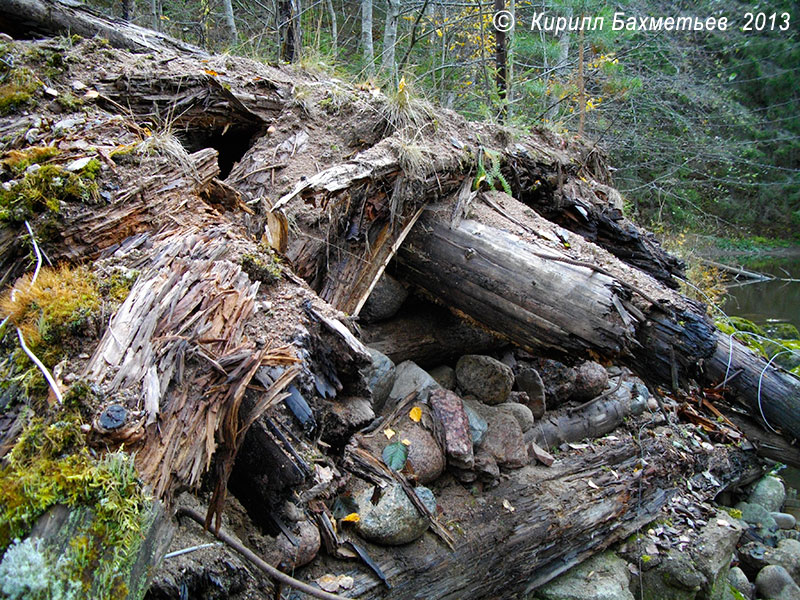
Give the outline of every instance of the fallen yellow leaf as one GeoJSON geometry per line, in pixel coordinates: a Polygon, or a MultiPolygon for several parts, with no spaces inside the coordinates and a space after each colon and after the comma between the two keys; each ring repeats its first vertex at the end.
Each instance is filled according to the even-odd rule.
{"type": "Polygon", "coordinates": [[[420,407],[414,406],[411,410],[409,414],[409,418],[413,421],[418,423],[421,419],[422,415],[422,411],[420,407]]]}
{"type": "Polygon", "coordinates": [[[351,522],[356,523],[360,521],[360,518],[359,514],[354,512],[349,514],[342,519],[343,522],[351,522]]]}
{"type": "Polygon", "coordinates": [[[389,440],[396,435],[396,432],[390,428],[388,428],[383,430],[383,432],[387,439],[389,439],[389,440]]]}
{"type": "Polygon", "coordinates": [[[407,439],[404,439],[400,442],[406,446],[410,446],[411,445],[411,441],[406,438],[407,439]]]}

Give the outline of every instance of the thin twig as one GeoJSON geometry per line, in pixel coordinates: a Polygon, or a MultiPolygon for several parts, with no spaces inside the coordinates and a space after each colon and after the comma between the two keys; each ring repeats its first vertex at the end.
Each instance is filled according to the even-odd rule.
{"type": "Polygon", "coordinates": [[[21,330],[17,327],[17,332],[21,347],[26,354],[40,370],[49,384],[57,399],[60,405],[63,401],[63,397],[57,383],[50,373],[46,366],[32,352],[25,343],[21,330]]]}
{"type": "Polygon", "coordinates": [[[28,221],[26,219],[25,225],[29,233],[34,250],[37,258],[37,262],[35,270],[32,278],[30,284],[31,288],[33,286],[38,276],[40,269],[42,265],[42,254],[36,241],[34,233],[28,221]]]}
{"type": "Polygon", "coordinates": [[[193,546],[189,547],[179,550],[168,553],[164,556],[164,559],[167,559],[179,556],[193,552],[203,549],[222,546],[224,542],[215,542],[211,543],[207,543],[193,546]]]}
{"type": "MultiPolygon", "coordinates": [[[[208,530],[220,540],[232,548],[258,568],[279,582],[292,587],[302,592],[323,600],[348,600],[346,597],[326,592],[294,578],[280,571],[267,563],[235,539],[222,530],[216,532],[208,530]]],[[[178,515],[185,515],[205,528],[205,517],[193,509],[187,507],[183,507],[178,510],[178,515]]]]}

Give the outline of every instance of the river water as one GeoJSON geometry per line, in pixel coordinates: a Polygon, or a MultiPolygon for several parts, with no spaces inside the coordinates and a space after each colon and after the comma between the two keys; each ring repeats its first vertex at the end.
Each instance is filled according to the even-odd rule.
{"type": "MultiPolygon", "coordinates": [[[[800,281],[791,282],[770,281],[732,285],[728,289],[728,297],[722,309],[728,314],[743,317],[762,326],[771,321],[790,322],[800,329],[800,281]]],[[[729,264],[742,266],[747,269],[783,278],[800,279],[800,255],[787,256],[774,256],[751,258],[745,261],[740,257],[730,260],[721,260],[729,264]]]]}
{"type": "MultiPolygon", "coordinates": [[[[728,296],[722,308],[729,315],[743,317],[762,326],[771,322],[790,322],[800,329],[800,282],[767,281],[763,282],[733,285],[728,288],[728,296]]],[[[771,256],[752,258],[745,261],[739,257],[733,260],[720,260],[722,262],[782,278],[800,279],[800,255],[795,254],[791,256],[771,256]]],[[[787,468],[780,473],[788,487],[800,490],[800,468],[787,468]]]]}

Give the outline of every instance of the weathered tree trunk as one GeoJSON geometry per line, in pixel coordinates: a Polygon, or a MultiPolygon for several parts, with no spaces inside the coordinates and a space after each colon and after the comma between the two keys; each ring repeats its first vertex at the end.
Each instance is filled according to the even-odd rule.
{"type": "Polygon", "coordinates": [[[134,18],[135,4],[134,0],[122,0],[122,17],[124,21],[130,22],[134,18]]]}
{"type": "Polygon", "coordinates": [[[326,0],[326,5],[331,22],[331,50],[334,61],[338,55],[338,21],[336,12],[332,0],[326,0]]]}
{"type": "Polygon", "coordinates": [[[0,29],[12,35],[28,36],[32,34],[58,34],[66,31],[86,37],[99,35],[108,40],[112,46],[138,52],[168,51],[173,53],[178,52],[194,55],[206,55],[201,49],[158,32],[160,21],[158,17],[157,0],[152,0],[151,5],[155,31],[137,26],[120,19],[109,19],[96,14],[83,4],[57,0],[0,0],[0,29]]]}
{"type": "MultiPolygon", "coordinates": [[[[495,27],[495,56],[496,78],[496,86],[498,95],[500,102],[500,120],[501,124],[505,120],[507,109],[505,104],[506,96],[507,74],[507,56],[506,33],[504,29],[500,27],[495,27]]],[[[505,0],[494,0],[494,6],[495,14],[505,10],[505,0]]]]}
{"type": "MultiPolygon", "coordinates": [[[[676,384],[693,378],[712,384],[723,379],[730,358],[730,373],[741,372],[728,383],[756,417],[782,429],[789,438],[800,439],[800,382],[772,367],[737,342],[717,333],[701,310],[678,295],[648,281],[644,275],[614,266],[611,257],[604,258],[605,269],[576,259],[552,244],[548,247],[531,235],[548,235],[548,230],[530,218],[521,238],[499,228],[483,224],[497,218],[476,205],[473,209],[482,222],[467,220],[452,228],[440,213],[431,212],[413,229],[399,253],[398,277],[421,288],[440,301],[523,348],[581,355],[589,350],[608,356],[622,356],[648,379],[676,384]]],[[[577,238],[561,242],[579,251],[585,242],[577,238]]]]}
{"type": "Polygon", "coordinates": [[[222,2],[226,25],[227,30],[228,28],[229,41],[236,43],[238,34],[233,12],[232,1],[230,0],[223,0],[222,2]]]}
{"type": "Polygon", "coordinates": [[[382,70],[394,80],[395,68],[395,55],[397,36],[397,31],[400,9],[400,0],[387,0],[386,18],[383,41],[382,66],[382,70]]]}
{"type": "Polygon", "coordinates": [[[361,45],[365,68],[367,75],[372,75],[374,72],[374,56],[373,33],[373,4],[372,0],[361,0],[361,45]]]}
{"type": "MultiPolygon", "coordinates": [[[[597,443],[583,455],[570,454],[556,461],[552,467],[527,467],[512,473],[508,480],[481,495],[485,502],[476,506],[462,486],[450,485],[438,492],[437,503],[445,509],[441,520],[458,523],[454,552],[428,534],[417,544],[387,548],[364,544],[393,586],[387,591],[372,573],[359,565],[354,587],[348,594],[361,600],[420,598],[447,600],[500,599],[521,597],[594,554],[630,535],[655,518],[674,494],[673,481],[695,477],[691,462],[664,437],[643,436],[641,448],[630,434],[621,434],[617,440],[597,443]],[[515,510],[502,507],[504,500],[515,510]],[[648,467],[641,468],[643,457],[648,467]]],[[[696,476],[691,482],[699,486],[699,497],[712,498],[724,488],[752,478],[760,469],[751,454],[737,453],[744,460],[733,469],[727,452],[709,455],[707,466],[722,487],[711,485],[706,477],[696,476]]],[[[320,565],[308,575],[317,577],[333,567],[320,565]]]]}

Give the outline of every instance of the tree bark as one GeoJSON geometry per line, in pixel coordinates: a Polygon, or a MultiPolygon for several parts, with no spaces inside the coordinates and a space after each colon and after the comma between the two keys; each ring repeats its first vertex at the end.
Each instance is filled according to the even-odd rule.
{"type": "MultiPolygon", "coordinates": [[[[430,211],[411,232],[398,255],[398,277],[418,287],[451,308],[523,348],[583,356],[588,350],[607,356],[626,357],[632,368],[641,372],[648,381],[683,383],[693,378],[711,385],[723,380],[730,359],[730,372],[742,372],[728,383],[756,419],[781,428],[788,438],[800,439],[800,382],[769,365],[738,342],[718,333],[700,308],[666,289],[648,286],[646,279],[629,270],[594,270],[552,245],[545,250],[531,238],[520,238],[498,227],[484,224],[493,217],[475,205],[472,210],[482,222],[467,220],[454,227],[446,223],[441,212],[430,211]]],[[[577,251],[585,242],[569,240],[570,247],[577,251]]],[[[545,227],[530,228],[539,235],[547,235],[545,227]]]]}
{"type": "Polygon", "coordinates": [[[326,0],[326,4],[331,22],[331,48],[334,61],[338,55],[338,24],[337,15],[333,4],[333,0],[326,0]]]}
{"type": "Polygon", "coordinates": [[[122,0],[122,17],[124,21],[128,22],[132,21],[134,17],[135,7],[135,0],[122,0]]]}
{"type": "Polygon", "coordinates": [[[200,48],[170,37],[164,34],[128,23],[121,19],[112,19],[104,17],[79,4],[56,0],[0,0],[0,30],[15,36],[22,36],[59,34],[66,31],[86,37],[100,36],[108,40],[112,46],[138,52],[153,52],[184,53],[197,56],[208,56],[200,48]]]}
{"type": "Polygon", "coordinates": [[[387,10],[383,42],[382,70],[388,74],[393,80],[396,72],[395,57],[397,31],[400,9],[400,0],[387,0],[387,10]]]}
{"type": "MultiPolygon", "coordinates": [[[[507,110],[506,104],[507,64],[506,32],[499,28],[495,28],[495,53],[496,83],[497,91],[500,103],[500,122],[503,123],[505,119],[507,110]]],[[[494,6],[495,14],[505,9],[505,0],[494,0],[494,6]]]]}
{"type": "MultiPolygon", "coordinates": [[[[695,476],[692,462],[665,437],[642,436],[641,447],[629,433],[619,433],[616,441],[593,443],[592,450],[582,455],[573,451],[560,455],[552,467],[532,466],[515,471],[496,488],[482,491],[483,503],[475,505],[461,485],[444,485],[437,493],[437,501],[443,512],[439,520],[458,524],[454,551],[435,540],[430,532],[415,544],[386,548],[362,542],[393,587],[387,590],[366,567],[353,565],[355,584],[348,594],[361,600],[396,600],[419,597],[452,600],[500,599],[522,597],[594,554],[622,540],[656,518],[675,493],[673,482],[689,477],[698,487],[698,498],[713,498],[724,488],[733,487],[761,472],[752,455],[738,451],[732,460],[727,450],[708,456],[707,467],[721,485],[714,485],[701,475],[695,476]],[[503,501],[509,502],[514,510],[503,508],[503,501]],[[642,457],[648,466],[641,470],[642,457]]],[[[316,578],[334,567],[322,564],[307,571],[307,578],[316,578]]]]}
{"type": "Polygon", "coordinates": [[[374,57],[373,34],[373,5],[372,0],[361,0],[361,44],[366,73],[369,77],[374,74],[374,57]]]}
{"type": "Polygon", "coordinates": [[[238,34],[233,11],[232,0],[222,0],[223,8],[227,30],[228,30],[229,41],[235,43],[237,39],[238,34]]]}

